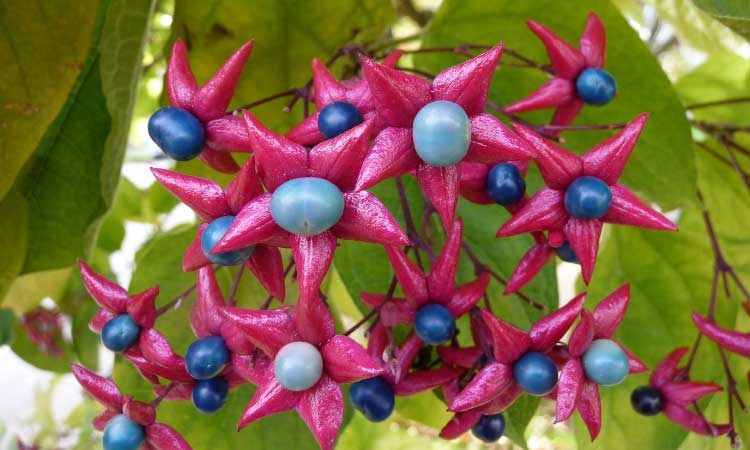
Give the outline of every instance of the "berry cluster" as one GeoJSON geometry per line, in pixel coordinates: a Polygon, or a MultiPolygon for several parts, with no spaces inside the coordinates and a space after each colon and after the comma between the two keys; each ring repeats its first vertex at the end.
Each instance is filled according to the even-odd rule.
{"type": "MultiPolygon", "coordinates": [[[[502,412],[522,395],[544,396],[556,402],[558,420],[565,420],[578,410],[594,439],[602,424],[599,388],[620,384],[629,373],[645,372],[648,368],[613,337],[628,307],[629,289],[626,284],[588,312],[584,293],[537,321],[528,331],[517,328],[477,304],[486,294],[490,278],[487,272],[460,286],[454,281],[464,243],[462,219],[455,216],[459,194],[472,202],[501,204],[513,215],[497,232],[502,237],[530,233],[537,244],[524,256],[505,287],[508,294],[526,285],[555,254],[565,261],[580,263],[586,284],[594,272],[601,230],[604,222],[675,231],[675,226],[618,182],[647,118],[643,114],[581,157],[561,147],[527,125],[514,121],[510,127],[485,111],[489,87],[504,50],[502,44],[428,79],[394,68],[402,52],[396,51],[381,63],[361,55],[362,77],[338,81],[318,59],[313,61],[312,95],[318,110],[282,137],[244,109],[241,116],[225,112],[253,43],[241,47],[205,85],[198,87],[188,64],[185,44],[175,43],[166,77],[171,106],[155,112],[149,122],[149,134],[165,153],[178,161],[199,157],[215,170],[237,174],[225,189],[210,180],[153,168],[155,179],[197,213],[202,224],[182,263],[184,271],[197,271],[197,298],[189,320],[196,338],[182,357],[153,326],[165,309],[154,308],[158,286],[133,296],[80,262],[84,284],[101,308],[90,324],[108,349],[122,353],[154,387],[159,396],[150,406],[122,396],[113,383],[77,366],[73,370],[83,386],[108,408],[95,422],[104,431],[105,450],[190,448],[171,428],[153,422],[159,401],[190,399],[197,409],[208,414],[222,408],[231,389],[249,383],[258,387],[239,421],[239,429],[268,415],[295,409],[324,450],[333,449],[343,418],[344,400],[340,385],[350,383],[351,404],[371,421],[383,421],[394,411],[395,397],[440,388],[453,417],[440,433],[447,440],[468,431],[487,443],[499,439],[506,427],[502,412]],[[395,274],[388,293],[361,293],[361,300],[372,308],[366,349],[345,334],[339,334],[320,288],[340,239],[383,245],[395,274]],[[427,270],[407,254],[422,251],[412,230],[406,234],[384,203],[366,190],[384,180],[414,174],[428,203],[435,209],[448,236],[427,270]],[[246,266],[275,299],[284,302],[286,273],[279,248],[290,248],[300,290],[295,306],[249,309],[235,306],[234,293],[224,298],[214,273],[222,266],[246,266]],[[523,177],[532,161],[539,169],[546,186],[529,197],[523,177]],[[458,318],[469,315],[474,346],[460,347],[456,339],[458,318]],[[253,153],[241,168],[229,151],[253,153]],[[396,338],[396,326],[411,330],[405,339],[396,338]],[[572,329],[568,344],[560,341],[572,329]],[[404,297],[394,296],[398,284],[404,297]]],[[[568,125],[584,105],[604,105],[615,97],[615,79],[604,70],[605,38],[602,22],[591,14],[577,50],[535,21],[528,24],[547,48],[554,77],[529,96],[504,108],[508,113],[555,107],[552,125],[568,125]]],[[[725,432],[725,426],[711,426],[687,408],[691,402],[718,389],[715,385],[679,382],[678,351],[653,372],[650,385],[633,393],[634,408],[644,414],[665,413],[672,421],[699,433],[725,432]]],[[[719,340],[723,335],[717,331],[706,335],[719,340]]]]}

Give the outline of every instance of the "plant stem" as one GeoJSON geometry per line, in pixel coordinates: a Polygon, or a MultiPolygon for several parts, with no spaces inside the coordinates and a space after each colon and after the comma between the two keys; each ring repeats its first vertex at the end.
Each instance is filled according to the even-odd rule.
{"type": "Polygon", "coordinates": [[[153,407],[157,407],[169,394],[176,386],[176,382],[171,382],[162,392],[158,397],[151,401],[151,406],[153,407]]]}
{"type": "MultiPolygon", "coordinates": [[[[286,267],[284,271],[284,280],[288,276],[294,266],[294,261],[295,260],[291,259],[290,260],[286,267]]],[[[264,302],[260,307],[261,311],[262,310],[268,309],[274,297],[273,295],[269,295],[264,302]]]]}
{"type": "Polygon", "coordinates": [[[244,264],[239,267],[238,272],[234,279],[230,292],[226,299],[226,304],[229,306],[234,306],[236,302],[236,296],[239,286],[242,275],[244,271],[244,264]]]}
{"type": "Polygon", "coordinates": [[[702,108],[712,107],[725,105],[750,102],[750,97],[740,97],[736,98],[732,98],[712,101],[706,102],[696,103],[688,105],[685,108],[689,110],[701,109],[702,108]]]}
{"type": "Polygon", "coordinates": [[[384,305],[388,302],[392,300],[397,284],[397,279],[394,274],[391,280],[389,288],[383,302],[379,305],[371,309],[365,316],[343,333],[343,335],[348,336],[370,320],[372,318],[378,314],[384,305]]]}

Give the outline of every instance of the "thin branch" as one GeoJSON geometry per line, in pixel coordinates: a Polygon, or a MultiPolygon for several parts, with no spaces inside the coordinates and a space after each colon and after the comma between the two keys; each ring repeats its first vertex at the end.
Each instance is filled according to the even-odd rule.
{"type": "Polygon", "coordinates": [[[350,335],[364,324],[368,322],[372,318],[378,314],[384,305],[388,302],[392,300],[397,284],[397,279],[394,274],[391,280],[389,288],[383,302],[379,305],[371,309],[365,316],[343,333],[346,336],[350,335]]]}
{"type": "Polygon", "coordinates": [[[407,234],[413,245],[418,266],[424,271],[424,267],[420,255],[419,250],[424,250],[431,264],[434,261],[435,257],[431,247],[425,244],[418,233],[414,222],[403,182],[400,176],[398,176],[394,179],[396,184],[401,207],[403,212],[407,228],[407,234]]]}
{"type": "Polygon", "coordinates": [[[156,407],[163,401],[176,386],[176,382],[171,382],[162,392],[158,397],[151,401],[151,406],[155,408],[156,407]]]}
{"type": "Polygon", "coordinates": [[[688,105],[685,108],[689,110],[693,110],[698,109],[712,107],[725,105],[742,103],[746,103],[750,102],[750,97],[739,97],[737,98],[733,98],[704,102],[696,103],[688,105]]]}
{"type": "Polygon", "coordinates": [[[237,294],[241,278],[244,271],[244,265],[241,265],[238,270],[238,272],[235,277],[231,288],[230,292],[225,301],[228,306],[233,306],[236,302],[236,294],[237,294]]]}

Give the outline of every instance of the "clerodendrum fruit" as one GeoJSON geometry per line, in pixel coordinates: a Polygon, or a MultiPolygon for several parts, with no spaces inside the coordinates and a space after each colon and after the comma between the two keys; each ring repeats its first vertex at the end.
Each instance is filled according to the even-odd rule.
{"type": "Polygon", "coordinates": [[[186,110],[179,108],[168,107],[157,110],[150,118],[148,124],[148,131],[151,138],[167,155],[176,160],[183,161],[192,159],[200,154],[205,142],[205,132],[202,124],[193,114],[186,110]]]}
{"type": "Polygon", "coordinates": [[[597,339],[592,342],[582,357],[582,363],[587,378],[600,385],[611,386],[619,384],[627,377],[629,370],[629,361],[627,356],[620,346],[614,341],[607,339],[597,339]]]}
{"type": "Polygon", "coordinates": [[[390,384],[380,377],[375,377],[355,382],[351,385],[349,393],[350,398],[353,405],[358,410],[369,420],[373,422],[380,422],[388,418],[393,412],[395,405],[395,398],[393,390],[390,384]]]}
{"type": "Polygon", "coordinates": [[[540,396],[546,395],[552,391],[557,383],[558,377],[557,369],[553,361],[547,356],[538,352],[528,352],[515,362],[513,368],[514,379],[523,390],[531,395],[540,396]]]}
{"type": "Polygon", "coordinates": [[[423,306],[416,312],[414,320],[414,330],[418,337],[425,343],[429,345],[437,345],[442,344],[448,341],[454,336],[456,329],[455,319],[448,310],[448,309],[441,305],[432,303],[423,306]]]}
{"type": "Polygon", "coordinates": [[[209,336],[194,341],[189,347],[185,355],[185,364],[188,372],[194,379],[203,380],[213,378],[223,371],[229,359],[229,351],[221,337],[213,336],[209,336]]]}
{"type": "Polygon", "coordinates": [[[312,177],[304,177],[287,181],[277,188],[272,195],[271,206],[271,211],[274,221],[282,228],[291,233],[306,236],[311,236],[319,234],[334,226],[342,217],[344,209],[344,200],[343,195],[337,186],[325,179],[312,177]]]}
{"type": "Polygon", "coordinates": [[[219,376],[205,380],[198,380],[194,385],[192,392],[192,401],[195,407],[199,410],[206,413],[212,413],[220,409],[226,402],[228,395],[229,388],[226,381],[223,377],[219,376]]]}
{"type": "Polygon", "coordinates": [[[500,439],[504,433],[505,427],[505,421],[502,414],[494,414],[492,415],[483,415],[480,419],[472,428],[472,434],[479,439],[488,443],[494,442],[500,439]]]}
{"type": "Polygon", "coordinates": [[[579,264],[579,261],[571,246],[569,242],[565,241],[561,246],[555,249],[556,254],[564,261],[572,263],[579,264]]]}
{"type": "Polygon", "coordinates": [[[603,181],[595,177],[587,176],[583,176],[573,181],[568,187],[565,193],[564,204],[567,211],[573,217],[585,219],[593,219],[602,217],[607,213],[610,207],[612,199],[611,191],[608,185],[603,181]]]}
{"type": "Polygon", "coordinates": [[[274,361],[274,369],[275,377],[282,386],[288,390],[293,391],[304,391],[315,385],[321,377],[323,372],[323,362],[322,357],[318,349],[311,344],[303,341],[298,341],[287,344],[281,348],[277,354],[274,361]]]}
{"type": "Polygon", "coordinates": [[[636,411],[642,415],[651,416],[658,414],[664,409],[664,399],[660,390],[650,386],[643,386],[634,390],[631,396],[631,404],[636,411]]]}
{"type": "Polygon", "coordinates": [[[247,247],[242,249],[222,253],[212,254],[211,251],[214,247],[222,238],[233,222],[235,217],[230,215],[218,218],[212,221],[205,229],[201,238],[201,247],[204,254],[212,263],[225,266],[229,266],[241,264],[251,256],[254,250],[254,246],[247,247]]]}
{"type": "Polygon", "coordinates": [[[334,102],[324,107],[320,112],[318,116],[318,128],[322,135],[327,139],[337,136],[362,123],[363,118],[359,111],[353,104],[346,102],[334,102]]]}
{"type": "Polygon", "coordinates": [[[423,161],[430,165],[438,167],[450,166],[462,161],[467,154],[471,138],[471,127],[469,119],[462,107],[455,103],[441,100],[428,103],[416,115],[413,122],[413,140],[416,152],[423,161]]]}
{"type": "Polygon", "coordinates": [[[139,449],[145,438],[144,428],[137,424],[124,415],[117,415],[108,422],[104,430],[103,443],[104,450],[135,450],[139,449]]]}
{"type": "Polygon", "coordinates": [[[500,205],[511,205],[516,203],[522,199],[525,193],[525,182],[518,169],[515,165],[508,163],[501,163],[492,167],[488,174],[486,182],[486,191],[490,198],[500,205]]]}
{"type": "Polygon", "coordinates": [[[576,78],[576,92],[581,99],[588,104],[599,106],[609,103],[614,97],[616,93],[616,83],[611,74],[604,70],[596,68],[587,68],[576,78]]]}
{"type": "Polygon", "coordinates": [[[126,350],[136,343],[140,334],[141,328],[127,313],[113,318],[106,323],[102,329],[101,338],[103,345],[108,349],[112,351],[118,352],[126,350]]]}

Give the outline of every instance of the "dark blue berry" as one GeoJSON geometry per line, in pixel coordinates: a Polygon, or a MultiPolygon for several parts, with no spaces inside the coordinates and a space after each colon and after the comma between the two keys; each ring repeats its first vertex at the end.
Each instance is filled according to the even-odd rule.
{"type": "Polygon", "coordinates": [[[579,264],[579,261],[576,255],[573,251],[570,243],[566,241],[559,247],[555,249],[556,254],[564,261],[572,263],[579,264]]]}
{"type": "Polygon", "coordinates": [[[224,216],[214,220],[206,227],[201,238],[201,247],[205,256],[213,263],[224,266],[231,266],[243,263],[254,252],[254,246],[251,246],[237,250],[214,254],[210,253],[214,247],[222,238],[234,220],[235,216],[224,216]]]}
{"type": "Polygon", "coordinates": [[[576,80],[576,90],[579,97],[588,104],[599,106],[607,104],[613,99],[616,94],[617,89],[615,81],[611,74],[601,69],[595,68],[588,68],[581,72],[576,80]]]}
{"type": "Polygon", "coordinates": [[[167,155],[176,160],[183,161],[192,159],[199,155],[205,143],[205,132],[202,123],[189,111],[179,108],[168,107],[157,110],[150,118],[148,124],[148,131],[151,138],[167,155]]]}
{"type": "Polygon", "coordinates": [[[519,170],[515,165],[508,163],[500,163],[491,168],[488,174],[486,184],[486,189],[488,196],[497,203],[503,205],[511,205],[516,203],[522,199],[525,193],[525,182],[519,170]]]}
{"type": "Polygon", "coordinates": [[[109,421],[105,427],[103,439],[103,446],[104,450],[136,450],[140,448],[145,438],[145,433],[143,427],[137,424],[124,415],[117,415],[109,421]]]}
{"type": "Polygon", "coordinates": [[[514,363],[513,369],[514,379],[524,391],[532,395],[538,396],[542,396],[551,392],[557,383],[558,377],[557,369],[553,361],[547,356],[538,352],[529,352],[514,363]]]}
{"type": "Polygon", "coordinates": [[[504,433],[505,427],[505,421],[502,414],[495,414],[493,415],[483,415],[480,419],[472,428],[472,434],[477,438],[488,443],[494,442],[500,439],[504,433]]]}
{"type": "Polygon", "coordinates": [[[651,416],[658,414],[664,409],[664,400],[661,391],[650,386],[643,386],[634,390],[631,395],[631,404],[636,411],[642,415],[651,416]]]}
{"type": "Polygon", "coordinates": [[[587,176],[583,176],[573,181],[568,187],[565,193],[564,200],[564,205],[568,213],[573,217],[585,219],[595,219],[604,216],[608,211],[611,205],[612,195],[610,188],[605,182],[595,177],[587,176]]]}
{"type": "Polygon", "coordinates": [[[318,127],[322,135],[327,139],[337,136],[362,123],[363,119],[362,115],[353,104],[346,102],[334,102],[324,107],[320,112],[318,119],[318,127]]]}
{"type": "Polygon", "coordinates": [[[199,380],[206,380],[217,376],[225,367],[229,359],[229,351],[222,338],[215,336],[209,336],[195,341],[190,345],[185,355],[185,363],[187,370],[192,377],[199,380]]]}
{"type": "Polygon", "coordinates": [[[101,339],[104,346],[111,351],[120,352],[126,350],[137,342],[141,329],[139,325],[127,314],[122,314],[108,321],[102,329],[101,335],[101,339]]]}
{"type": "Polygon", "coordinates": [[[437,345],[442,344],[448,341],[454,336],[456,329],[456,325],[455,320],[451,314],[444,306],[437,304],[427,304],[419,309],[416,313],[414,321],[414,330],[418,337],[425,343],[429,345],[437,345]]]}
{"type": "Polygon", "coordinates": [[[350,399],[355,408],[361,412],[367,419],[373,422],[381,422],[388,418],[393,412],[395,405],[395,399],[393,390],[390,384],[380,377],[376,377],[355,382],[351,385],[349,393],[350,399]]]}
{"type": "Polygon", "coordinates": [[[212,413],[220,409],[226,402],[228,395],[229,388],[227,383],[224,378],[219,376],[210,379],[197,381],[194,385],[192,392],[192,402],[197,409],[205,413],[212,413]]]}

